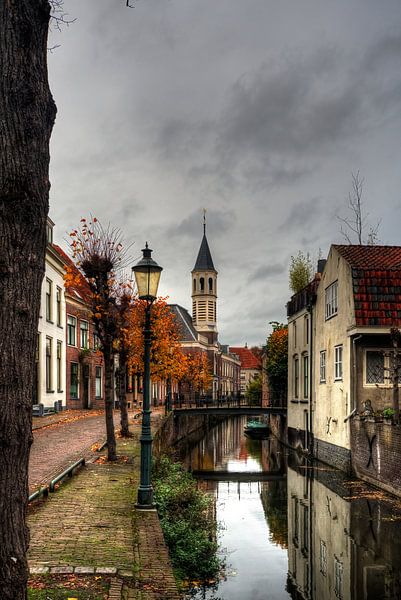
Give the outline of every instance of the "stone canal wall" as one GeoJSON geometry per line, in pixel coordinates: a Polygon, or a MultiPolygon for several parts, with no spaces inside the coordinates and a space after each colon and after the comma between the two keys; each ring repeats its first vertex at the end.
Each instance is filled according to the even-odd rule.
{"type": "Polygon", "coordinates": [[[372,422],[356,418],[351,421],[351,444],[352,466],[357,476],[394,494],[401,497],[401,427],[388,423],[372,422]]]}
{"type": "Polygon", "coordinates": [[[204,415],[178,414],[170,413],[164,420],[154,437],[153,446],[153,450],[156,455],[164,452],[169,451],[178,458],[182,458],[186,456],[191,449],[200,441],[211,428],[226,418],[214,415],[204,415]]]}

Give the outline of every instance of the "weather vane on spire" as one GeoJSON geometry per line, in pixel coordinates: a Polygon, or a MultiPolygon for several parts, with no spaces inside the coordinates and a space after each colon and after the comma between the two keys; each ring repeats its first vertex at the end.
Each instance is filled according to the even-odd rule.
{"type": "Polygon", "coordinates": [[[206,233],[206,208],[204,208],[203,211],[203,220],[204,236],[206,233]]]}

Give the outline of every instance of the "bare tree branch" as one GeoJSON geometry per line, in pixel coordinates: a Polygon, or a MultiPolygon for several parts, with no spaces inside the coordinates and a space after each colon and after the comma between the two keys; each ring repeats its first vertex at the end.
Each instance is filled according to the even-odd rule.
{"type": "Polygon", "coordinates": [[[337,219],[342,223],[340,230],[342,235],[349,244],[353,244],[353,237],[356,239],[355,243],[359,245],[365,244],[368,245],[376,245],[379,241],[378,232],[381,223],[380,219],[374,227],[368,221],[369,213],[364,214],[363,207],[363,202],[362,198],[363,194],[364,178],[361,177],[359,170],[355,173],[351,173],[352,183],[352,190],[348,196],[348,210],[351,215],[344,217],[337,215],[337,219]],[[364,233],[368,226],[369,230],[364,240],[364,233]]]}
{"type": "Polygon", "coordinates": [[[48,0],[51,7],[51,24],[53,24],[55,28],[61,31],[61,27],[64,25],[68,26],[76,21],[76,18],[72,19],[68,17],[68,13],[64,12],[63,8],[64,6],[64,0],[48,0]]]}

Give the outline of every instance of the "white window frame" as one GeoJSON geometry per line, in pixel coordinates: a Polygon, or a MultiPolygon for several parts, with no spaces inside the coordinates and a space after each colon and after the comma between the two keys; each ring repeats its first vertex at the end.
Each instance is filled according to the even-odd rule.
{"type": "Polygon", "coordinates": [[[340,344],[334,347],[334,381],[341,381],[343,378],[343,346],[344,345],[340,344]]]}
{"type": "Polygon", "coordinates": [[[309,337],[310,339],[309,330],[309,319],[308,315],[305,315],[304,318],[304,343],[306,347],[309,343],[309,337]]]}
{"type": "Polygon", "coordinates": [[[325,321],[337,315],[338,311],[338,281],[335,281],[325,289],[325,321]]]}
{"type": "Polygon", "coordinates": [[[95,368],[95,398],[98,399],[102,398],[103,389],[102,388],[102,368],[100,365],[96,365],[95,368]],[[98,373],[100,373],[100,376],[98,376],[98,373]]]}
{"type": "Polygon", "coordinates": [[[46,388],[47,393],[53,392],[53,338],[49,336],[46,336],[46,346],[45,350],[46,358],[45,370],[46,388]]]}
{"type": "Polygon", "coordinates": [[[56,314],[57,326],[62,327],[62,289],[58,286],[56,286],[56,314]]]}
{"type": "Polygon", "coordinates": [[[45,305],[46,317],[46,321],[50,322],[51,323],[52,322],[53,310],[53,305],[52,307],[53,299],[53,283],[51,279],[47,278],[46,279],[46,300],[45,305]]]}
{"type": "Polygon", "coordinates": [[[326,383],[326,379],[327,359],[326,350],[321,350],[320,353],[320,383],[326,383]]]}
{"type": "Polygon", "coordinates": [[[80,320],[79,337],[80,335],[80,348],[83,349],[89,349],[89,322],[85,320],[80,320]],[[86,343],[83,343],[83,333],[87,334],[86,335],[86,343]]]}
{"type": "Polygon", "coordinates": [[[71,315],[67,315],[67,345],[76,347],[77,337],[77,319],[75,316],[71,315]],[[69,323],[69,319],[74,320],[74,343],[70,343],[69,328],[69,326],[73,323],[69,323]]]}
{"type": "Polygon", "coordinates": [[[61,340],[57,340],[56,346],[57,346],[56,358],[57,388],[57,392],[62,392],[62,388],[63,360],[63,343],[61,340]]]}
{"type": "Polygon", "coordinates": [[[79,367],[79,363],[75,362],[76,361],[71,361],[69,366],[70,370],[70,387],[69,391],[71,400],[72,399],[77,400],[79,399],[79,378],[80,374],[79,367]],[[76,378],[77,376],[76,383],[76,395],[72,395],[71,392],[72,384],[71,386],[72,376],[72,366],[73,364],[75,368],[76,366],[76,378]]]}
{"type": "Polygon", "coordinates": [[[334,564],[334,590],[336,597],[342,600],[343,596],[344,571],[343,564],[337,557],[335,557],[334,564]]]}
{"type": "Polygon", "coordinates": [[[384,388],[388,388],[391,383],[389,377],[386,382],[386,373],[389,372],[385,370],[389,368],[389,359],[388,352],[390,352],[390,348],[386,350],[377,348],[366,348],[364,351],[364,372],[363,383],[364,387],[371,388],[375,388],[379,387],[384,388]],[[383,354],[384,367],[383,374],[383,382],[375,382],[371,383],[367,382],[367,364],[368,358],[367,356],[369,352],[383,354]]]}
{"type": "Polygon", "coordinates": [[[309,379],[310,375],[309,370],[309,355],[307,354],[303,354],[302,357],[302,361],[303,377],[302,381],[303,389],[303,398],[308,400],[309,396],[309,379]]]}
{"type": "Polygon", "coordinates": [[[327,576],[327,548],[326,543],[322,540],[320,540],[320,572],[323,576],[327,576]]]}
{"type": "Polygon", "coordinates": [[[299,398],[299,378],[300,372],[299,357],[298,355],[294,355],[293,360],[293,386],[294,398],[299,398]]]}

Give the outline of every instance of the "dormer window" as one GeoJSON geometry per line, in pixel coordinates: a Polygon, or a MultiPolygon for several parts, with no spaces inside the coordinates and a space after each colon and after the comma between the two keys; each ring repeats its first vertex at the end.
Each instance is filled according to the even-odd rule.
{"type": "Polygon", "coordinates": [[[327,320],[336,315],[338,311],[338,283],[337,281],[332,284],[326,288],[325,293],[325,319],[327,320]]]}
{"type": "Polygon", "coordinates": [[[47,244],[51,244],[50,245],[53,243],[53,226],[51,223],[47,222],[46,229],[46,234],[47,244]]]}

